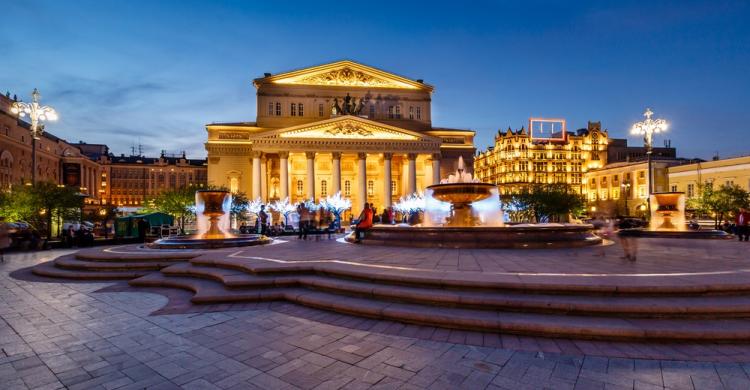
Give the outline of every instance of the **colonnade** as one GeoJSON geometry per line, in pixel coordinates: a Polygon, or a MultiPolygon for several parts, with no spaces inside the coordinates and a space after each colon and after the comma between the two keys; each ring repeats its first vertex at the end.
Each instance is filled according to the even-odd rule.
{"type": "MultiPolygon", "coordinates": [[[[316,156],[330,155],[331,171],[331,179],[330,188],[326,191],[331,194],[342,191],[342,152],[321,152],[305,151],[306,166],[305,185],[305,194],[307,199],[315,199],[316,173],[315,162],[316,156]]],[[[251,196],[254,200],[267,193],[267,165],[262,151],[253,151],[251,156],[252,172],[251,196]]],[[[393,168],[392,161],[394,153],[390,152],[376,153],[382,160],[384,207],[389,207],[393,196],[391,184],[393,176],[393,168]]],[[[279,181],[278,196],[282,199],[290,196],[289,152],[283,151],[270,153],[277,156],[279,163],[279,181]]],[[[366,197],[368,192],[367,165],[368,153],[358,152],[356,162],[356,185],[357,195],[366,197]]],[[[406,153],[402,155],[406,158],[406,176],[404,194],[410,194],[417,191],[417,153],[406,153]]],[[[440,161],[441,157],[439,153],[429,154],[430,165],[432,173],[428,180],[427,185],[436,184],[440,182],[440,161]]]]}

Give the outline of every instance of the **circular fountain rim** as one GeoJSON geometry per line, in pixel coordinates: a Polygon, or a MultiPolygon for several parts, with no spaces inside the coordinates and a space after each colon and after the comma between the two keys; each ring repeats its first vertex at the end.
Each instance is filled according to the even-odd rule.
{"type": "Polygon", "coordinates": [[[435,184],[425,187],[428,189],[439,187],[461,186],[465,186],[470,185],[468,186],[483,187],[497,187],[497,185],[491,183],[475,182],[457,182],[455,183],[443,183],[435,184]]]}
{"type": "Polygon", "coordinates": [[[150,248],[155,249],[212,249],[249,246],[270,244],[274,240],[262,234],[242,234],[236,236],[218,239],[206,239],[193,236],[182,236],[163,238],[146,245],[150,248]]]}

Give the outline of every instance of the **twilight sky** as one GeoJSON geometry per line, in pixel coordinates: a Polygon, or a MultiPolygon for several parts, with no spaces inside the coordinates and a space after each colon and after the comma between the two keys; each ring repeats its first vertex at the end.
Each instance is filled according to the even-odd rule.
{"type": "Polygon", "coordinates": [[[265,72],[277,73],[347,58],[434,85],[432,125],[477,130],[476,146],[483,150],[492,143],[497,129],[524,126],[530,116],[566,117],[569,129],[585,127],[587,120],[600,120],[612,137],[627,137],[638,145],[641,140],[626,133],[648,105],[671,124],[670,132],[654,141],[659,146],[668,137],[680,156],[709,158],[717,152],[723,157],[750,153],[750,3],[745,1],[580,1],[458,2],[353,1],[339,2],[283,1],[206,1],[27,0],[3,2],[0,18],[0,92],[10,91],[29,101],[32,88],[41,89],[43,103],[54,106],[62,117],[47,130],[72,142],[107,143],[115,153],[129,153],[131,145],[142,143],[147,154],[186,150],[191,157],[204,156],[205,123],[255,120],[255,90],[250,82],[265,72]]]}

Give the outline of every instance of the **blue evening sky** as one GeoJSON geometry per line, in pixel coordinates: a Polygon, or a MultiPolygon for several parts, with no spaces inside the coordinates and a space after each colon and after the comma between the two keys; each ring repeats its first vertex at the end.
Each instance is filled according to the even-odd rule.
{"type": "MultiPolygon", "coordinates": [[[[631,124],[640,119],[646,105],[672,124],[668,134],[657,138],[656,144],[669,137],[681,156],[710,158],[714,153],[727,156],[750,153],[750,3],[743,1],[520,1],[516,2],[300,1],[206,1],[27,0],[3,2],[0,13],[0,89],[27,99],[35,86],[41,90],[44,102],[58,109],[61,119],[47,130],[68,140],[106,143],[117,153],[128,153],[131,145],[142,142],[148,155],[186,150],[191,157],[204,156],[205,123],[228,121],[251,121],[255,119],[255,91],[250,81],[255,77],[347,58],[435,85],[432,120],[434,125],[477,130],[476,146],[482,150],[491,144],[498,128],[522,127],[530,116],[566,117],[569,129],[584,128],[588,120],[600,121],[613,137],[626,137],[631,124]]],[[[628,137],[635,144],[641,143],[639,137],[628,137]]]]}

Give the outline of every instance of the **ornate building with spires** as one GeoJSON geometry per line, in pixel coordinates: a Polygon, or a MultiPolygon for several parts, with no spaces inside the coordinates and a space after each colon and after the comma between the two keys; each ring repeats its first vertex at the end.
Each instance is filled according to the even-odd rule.
{"type": "Polygon", "coordinates": [[[352,198],[353,212],[357,213],[366,201],[381,209],[389,206],[401,196],[422,190],[454,170],[460,155],[471,166],[474,154],[473,131],[433,127],[431,119],[431,98],[434,88],[420,80],[413,80],[351,61],[339,61],[326,64],[273,75],[269,73],[253,81],[257,98],[257,116],[255,122],[215,123],[207,125],[208,185],[223,185],[233,191],[243,191],[250,197],[269,201],[289,197],[292,202],[313,198],[317,200],[340,191],[344,197],[352,198]]]}
{"type": "Polygon", "coordinates": [[[494,142],[494,146],[476,156],[474,162],[475,174],[479,181],[498,184],[502,194],[518,192],[534,183],[546,184],[559,183],[570,184],[577,192],[584,194],[586,187],[585,172],[607,165],[607,147],[609,139],[607,130],[601,130],[601,122],[588,122],[587,128],[572,132],[568,132],[561,139],[536,139],[523,127],[519,130],[514,131],[509,128],[505,131],[499,130],[494,142]]]}

